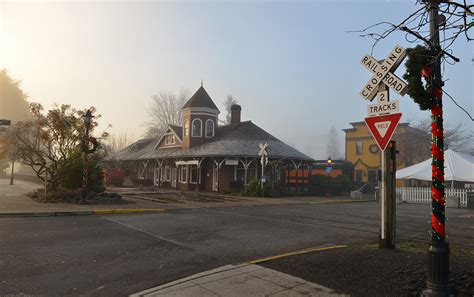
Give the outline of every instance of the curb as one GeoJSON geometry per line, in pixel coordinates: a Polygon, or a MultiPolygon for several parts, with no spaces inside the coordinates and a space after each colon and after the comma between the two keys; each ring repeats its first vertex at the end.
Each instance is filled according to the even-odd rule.
{"type": "Polygon", "coordinates": [[[28,217],[42,217],[63,216],[82,216],[93,215],[93,211],[73,211],[69,212],[36,212],[14,213],[0,213],[0,218],[9,218],[28,217]]]}
{"type": "Polygon", "coordinates": [[[95,215],[115,214],[121,214],[140,213],[146,213],[163,212],[166,210],[164,209],[154,208],[150,208],[148,209],[108,209],[98,210],[94,210],[91,212],[95,215]]]}
{"type": "Polygon", "coordinates": [[[97,215],[120,214],[143,213],[149,213],[164,212],[166,209],[104,209],[102,210],[98,210],[76,211],[52,212],[35,212],[13,213],[0,213],[0,218],[11,218],[34,217],[46,217],[69,216],[84,216],[97,215]]]}
{"type": "Polygon", "coordinates": [[[375,202],[375,200],[373,199],[361,199],[357,200],[329,200],[314,202],[309,202],[306,204],[327,204],[350,203],[354,203],[371,202],[375,202]]]}

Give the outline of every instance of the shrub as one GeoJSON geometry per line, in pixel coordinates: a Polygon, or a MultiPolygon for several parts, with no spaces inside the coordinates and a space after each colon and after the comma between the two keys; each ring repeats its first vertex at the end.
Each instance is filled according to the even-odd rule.
{"type": "MultiPolygon", "coordinates": [[[[61,177],[59,185],[59,188],[68,189],[72,190],[82,188],[83,166],[83,160],[82,156],[80,152],[75,152],[77,153],[72,154],[70,158],[66,162],[62,163],[58,171],[61,177]]],[[[103,172],[101,167],[99,164],[99,160],[100,156],[93,154],[89,156],[88,163],[88,190],[94,192],[99,193],[105,191],[105,187],[103,182],[103,172]]]]}
{"type": "Polygon", "coordinates": [[[324,195],[328,194],[335,195],[339,195],[343,193],[348,193],[352,187],[352,183],[349,177],[344,175],[340,175],[334,178],[326,175],[322,175],[318,174],[319,175],[314,175],[310,177],[309,182],[310,191],[317,195],[324,195]]]}

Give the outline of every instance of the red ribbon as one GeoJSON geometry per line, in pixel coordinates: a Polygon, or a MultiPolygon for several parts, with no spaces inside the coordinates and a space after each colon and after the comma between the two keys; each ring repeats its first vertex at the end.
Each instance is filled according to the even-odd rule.
{"type": "Polygon", "coordinates": [[[432,216],[432,228],[439,234],[444,238],[446,234],[445,229],[445,225],[444,223],[440,223],[436,216],[433,213],[432,216]]]}
{"type": "Polygon", "coordinates": [[[432,187],[432,199],[436,200],[439,204],[444,205],[445,203],[443,199],[443,193],[435,187],[432,187]]]}
{"type": "Polygon", "coordinates": [[[440,149],[434,144],[432,144],[431,149],[432,155],[438,159],[439,160],[444,160],[444,152],[440,149]]]}

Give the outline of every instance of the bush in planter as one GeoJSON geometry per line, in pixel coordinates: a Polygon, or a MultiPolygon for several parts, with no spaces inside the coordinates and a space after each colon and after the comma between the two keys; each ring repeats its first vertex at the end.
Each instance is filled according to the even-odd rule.
{"type": "Polygon", "coordinates": [[[332,191],[334,195],[339,195],[345,193],[349,193],[351,189],[352,185],[352,183],[349,177],[344,175],[340,175],[334,178],[333,177],[332,186],[332,191]]]}
{"type": "Polygon", "coordinates": [[[250,180],[250,181],[247,186],[247,195],[250,196],[261,196],[261,188],[260,181],[255,179],[250,180]]]}
{"type": "MultiPolygon", "coordinates": [[[[82,188],[83,166],[83,160],[82,155],[78,150],[67,160],[61,165],[58,171],[61,178],[59,186],[60,189],[77,189],[82,188]]],[[[88,190],[93,192],[100,193],[105,191],[103,171],[99,164],[100,158],[100,154],[90,154],[88,160],[88,190]]]]}
{"type": "Polygon", "coordinates": [[[325,194],[338,195],[350,192],[352,185],[350,178],[344,175],[340,175],[336,177],[326,176],[328,175],[321,175],[320,174],[311,176],[309,181],[310,191],[320,196],[327,195],[325,194]]]}

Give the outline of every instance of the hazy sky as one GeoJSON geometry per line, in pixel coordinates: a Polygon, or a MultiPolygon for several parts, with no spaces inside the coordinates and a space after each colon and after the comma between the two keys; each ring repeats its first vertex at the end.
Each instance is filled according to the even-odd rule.
{"type": "MultiPolygon", "coordinates": [[[[349,123],[364,120],[367,102],[357,94],[371,75],[360,63],[363,54],[371,52],[372,40],[344,32],[387,20],[398,21],[415,9],[414,0],[396,1],[291,1],[287,2],[257,1],[127,2],[121,1],[93,2],[7,2],[0,0],[0,68],[7,68],[11,76],[22,81],[21,86],[33,101],[39,102],[49,108],[53,102],[68,103],[79,109],[94,105],[103,116],[102,123],[112,125],[111,132],[127,131],[141,137],[145,129],[143,123],[153,95],[163,90],[177,91],[182,88],[188,88],[191,94],[199,87],[202,77],[206,89],[223,113],[222,103],[228,94],[232,94],[242,106],[242,120],[251,120],[272,134],[316,158],[326,158],[327,134],[333,124],[338,130],[350,127],[349,123]]],[[[446,66],[443,78],[448,78],[445,89],[466,109],[474,114],[473,46],[460,39],[453,48],[455,55],[461,59],[461,63],[446,66]]],[[[377,46],[372,54],[378,59],[384,58],[397,42],[406,47],[410,46],[402,33],[396,33],[377,46]]],[[[406,95],[401,101],[401,109],[404,113],[403,120],[429,118],[429,112],[423,111],[406,95]]],[[[447,97],[445,103],[446,123],[473,123],[447,97]]],[[[404,73],[401,66],[397,73],[400,77],[404,73]]]]}

